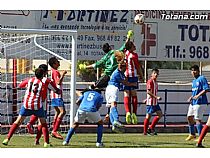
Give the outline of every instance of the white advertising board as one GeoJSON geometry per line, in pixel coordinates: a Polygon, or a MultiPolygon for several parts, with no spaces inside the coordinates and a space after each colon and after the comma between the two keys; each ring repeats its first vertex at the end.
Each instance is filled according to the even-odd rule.
{"type": "MultiPolygon", "coordinates": [[[[78,30],[78,39],[77,50],[79,60],[98,60],[105,54],[102,50],[102,45],[105,43],[109,43],[114,50],[120,48],[126,39],[127,30],[134,29],[134,39],[137,49],[136,51],[139,55],[139,60],[170,61],[208,61],[210,54],[209,46],[210,42],[210,11],[186,11],[154,10],[148,10],[144,11],[138,10],[133,11],[125,10],[58,10],[58,11],[43,10],[41,11],[0,11],[0,18],[2,27],[13,28],[30,28],[45,29],[78,30]],[[137,25],[133,23],[133,17],[140,12],[145,15],[145,23],[142,25],[137,25]],[[205,15],[208,19],[199,20],[199,15],[205,15]],[[194,19],[188,19],[193,15],[194,15],[194,19]],[[178,15],[182,16],[181,19],[178,15]]],[[[67,48],[71,47],[69,40],[65,41],[61,39],[62,44],[59,44],[58,47],[67,48]]],[[[52,39],[60,40],[53,37],[52,39]]]]}

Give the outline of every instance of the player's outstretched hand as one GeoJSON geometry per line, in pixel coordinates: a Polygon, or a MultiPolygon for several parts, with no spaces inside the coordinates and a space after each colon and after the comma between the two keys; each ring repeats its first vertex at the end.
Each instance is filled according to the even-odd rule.
{"type": "Polygon", "coordinates": [[[158,100],[162,100],[162,98],[158,96],[157,98],[158,100]]]}
{"type": "Polygon", "coordinates": [[[80,65],[79,63],[79,69],[82,70],[86,69],[86,65],[81,63],[80,65]]]}
{"type": "Polygon", "coordinates": [[[68,73],[67,72],[65,69],[62,73],[63,76],[68,73]]]}
{"type": "Polygon", "coordinates": [[[134,34],[133,30],[129,30],[127,34],[127,38],[131,38],[134,34]]]}

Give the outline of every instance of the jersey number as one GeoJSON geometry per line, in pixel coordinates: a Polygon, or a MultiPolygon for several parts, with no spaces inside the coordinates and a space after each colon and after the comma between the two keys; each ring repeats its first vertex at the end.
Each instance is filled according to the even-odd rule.
{"type": "Polygon", "coordinates": [[[88,98],[87,96],[87,101],[92,101],[95,95],[95,93],[89,93],[88,98]]]}
{"type": "Polygon", "coordinates": [[[34,95],[35,94],[39,91],[38,90],[39,85],[37,83],[35,84],[32,83],[34,82],[30,82],[29,92],[33,91],[34,95]]]}

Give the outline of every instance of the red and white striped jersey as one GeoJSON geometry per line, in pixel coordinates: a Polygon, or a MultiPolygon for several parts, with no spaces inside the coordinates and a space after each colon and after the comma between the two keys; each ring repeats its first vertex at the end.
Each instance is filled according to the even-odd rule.
{"type": "Polygon", "coordinates": [[[58,94],[53,91],[51,91],[51,99],[58,98],[62,98],[63,97],[62,90],[62,82],[60,85],[56,84],[60,78],[61,76],[58,70],[56,70],[52,68],[51,73],[52,78],[52,82],[56,85],[57,88],[61,90],[61,94],[58,94]]]}
{"type": "Polygon", "coordinates": [[[24,98],[23,105],[26,109],[37,110],[41,108],[42,106],[42,90],[44,85],[41,80],[40,80],[35,77],[31,77],[33,78],[27,79],[24,81],[20,83],[19,87],[23,87],[25,84],[25,86],[27,85],[27,87],[24,98]],[[26,82],[28,79],[28,81],[26,84],[26,82]]]}
{"type": "MultiPolygon", "coordinates": [[[[147,87],[147,90],[149,90],[156,96],[157,96],[158,88],[158,86],[157,81],[151,78],[147,81],[147,85],[146,83],[147,87]]],[[[151,97],[148,93],[147,96],[146,105],[157,105],[157,99],[153,97],[151,97]]]]}
{"type": "Polygon", "coordinates": [[[138,73],[137,75],[137,69],[140,65],[138,61],[138,54],[134,52],[129,52],[128,49],[125,53],[125,58],[127,61],[127,65],[125,73],[126,78],[127,77],[137,77],[138,73]]]}
{"type": "Polygon", "coordinates": [[[43,77],[42,81],[44,85],[42,91],[43,94],[42,97],[43,104],[44,110],[47,110],[47,93],[48,89],[54,91],[54,92],[58,92],[59,89],[58,89],[53,81],[46,77],[43,77]]]}

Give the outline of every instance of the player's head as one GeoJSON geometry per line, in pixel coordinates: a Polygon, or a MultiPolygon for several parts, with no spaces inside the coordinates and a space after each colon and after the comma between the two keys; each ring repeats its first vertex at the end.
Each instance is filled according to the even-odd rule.
{"type": "Polygon", "coordinates": [[[105,53],[108,53],[111,49],[110,45],[107,43],[106,42],[103,46],[103,48],[102,48],[105,53]]]}
{"type": "Polygon", "coordinates": [[[48,67],[47,64],[41,64],[41,66],[40,64],[38,68],[40,68],[44,70],[44,74],[46,75],[48,71],[48,67]]]}
{"type": "Polygon", "coordinates": [[[197,78],[198,77],[200,72],[199,67],[198,65],[194,65],[192,66],[191,67],[191,73],[193,77],[197,78]]]}
{"type": "Polygon", "coordinates": [[[44,75],[44,70],[40,68],[37,68],[35,71],[35,75],[37,79],[42,79],[44,75]]]}
{"type": "Polygon", "coordinates": [[[57,69],[60,65],[60,63],[56,57],[52,57],[48,60],[50,61],[48,62],[51,67],[55,69],[57,69]]]}
{"type": "Polygon", "coordinates": [[[123,59],[124,61],[125,56],[124,58],[124,53],[118,50],[117,49],[114,53],[116,59],[118,63],[122,61],[123,59]]]}
{"type": "Polygon", "coordinates": [[[152,69],[151,76],[153,79],[157,79],[157,78],[159,74],[159,70],[157,68],[153,68],[155,69],[152,69]]]}
{"type": "Polygon", "coordinates": [[[128,41],[125,46],[126,50],[133,51],[137,50],[136,49],[136,46],[135,45],[132,41],[128,41]]]}
{"type": "Polygon", "coordinates": [[[118,65],[118,69],[123,72],[125,72],[126,68],[126,62],[123,60],[119,62],[118,65]]]}

